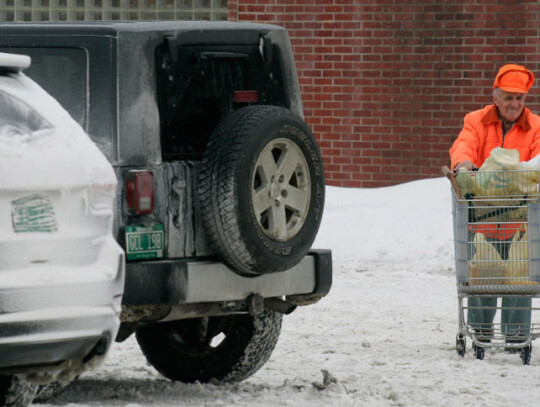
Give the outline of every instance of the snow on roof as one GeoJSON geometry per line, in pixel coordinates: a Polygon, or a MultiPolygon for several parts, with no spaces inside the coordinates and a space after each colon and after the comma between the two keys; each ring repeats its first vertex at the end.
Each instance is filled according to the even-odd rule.
{"type": "Polygon", "coordinates": [[[13,54],[0,52],[0,68],[2,68],[15,71],[19,71],[25,69],[29,67],[31,63],[31,58],[25,55],[13,54]]]}

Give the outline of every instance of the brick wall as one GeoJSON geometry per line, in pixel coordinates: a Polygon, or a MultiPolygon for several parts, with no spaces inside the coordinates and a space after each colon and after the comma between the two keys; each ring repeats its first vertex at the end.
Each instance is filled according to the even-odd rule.
{"type": "Polygon", "coordinates": [[[451,1],[429,0],[229,0],[229,20],[278,24],[288,29],[295,54],[306,118],[320,144],[323,154],[328,184],[355,187],[380,187],[422,178],[440,176],[440,166],[448,163],[448,149],[460,129],[464,114],[492,102],[492,83],[499,66],[506,63],[524,64],[538,76],[538,82],[528,95],[527,106],[540,114],[540,1],[483,0],[451,1]]]}

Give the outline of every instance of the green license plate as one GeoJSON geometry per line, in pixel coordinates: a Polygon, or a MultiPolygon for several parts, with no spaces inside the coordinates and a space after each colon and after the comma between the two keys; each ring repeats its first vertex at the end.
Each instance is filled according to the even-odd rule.
{"type": "Polygon", "coordinates": [[[126,226],[126,230],[125,234],[126,240],[126,254],[127,260],[154,259],[163,257],[164,241],[164,226],[161,224],[157,224],[152,226],[126,226]]]}

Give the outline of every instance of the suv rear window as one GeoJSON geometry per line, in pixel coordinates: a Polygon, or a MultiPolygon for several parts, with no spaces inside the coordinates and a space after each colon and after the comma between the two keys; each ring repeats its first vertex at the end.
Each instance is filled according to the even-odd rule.
{"type": "Polygon", "coordinates": [[[0,92],[0,138],[8,138],[20,142],[29,141],[39,131],[52,128],[51,124],[25,103],[18,99],[10,95],[0,92]]]}
{"type": "Polygon", "coordinates": [[[6,52],[28,55],[33,59],[29,68],[25,69],[24,73],[34,80],[58,101],[86,131],[88,105],[87,100],[87,58],[85,50],[77,48],[37,48],[9,47],[0,50],[6,52]]]}

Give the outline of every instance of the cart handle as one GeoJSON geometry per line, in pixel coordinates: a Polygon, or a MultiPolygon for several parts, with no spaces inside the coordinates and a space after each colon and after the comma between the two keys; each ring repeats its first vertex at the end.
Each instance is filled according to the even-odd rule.
{"type": "Polygon", "coordinates": [[[441,169],[442,174],[447,177],[450,181],[454,190],[459,198],[461,197],[460,190],[458,185],[455,179],[454,174],[447,166],[442,166],[441,169]]]}

